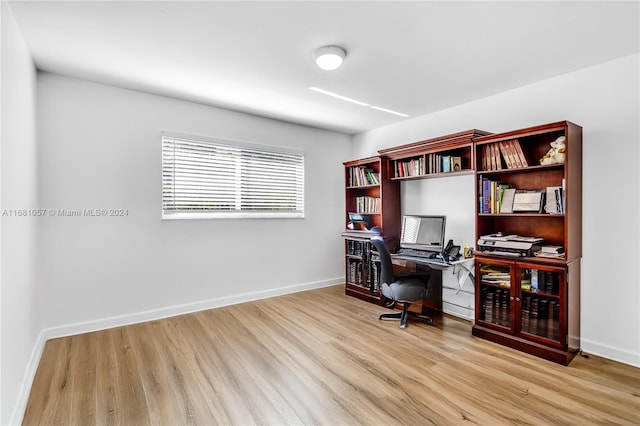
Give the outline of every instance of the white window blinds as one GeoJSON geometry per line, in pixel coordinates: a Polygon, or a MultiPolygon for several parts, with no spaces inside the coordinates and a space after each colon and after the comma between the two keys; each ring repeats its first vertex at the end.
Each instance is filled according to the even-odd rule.
{"type": "Polygon", "coordinates": [[[224,141],[210,140],[198,137],[178,137],[165,134],[162,138],[162,198],[163,218],[258,217],[304,217],[304,155],[300,152],[224,141]]]}

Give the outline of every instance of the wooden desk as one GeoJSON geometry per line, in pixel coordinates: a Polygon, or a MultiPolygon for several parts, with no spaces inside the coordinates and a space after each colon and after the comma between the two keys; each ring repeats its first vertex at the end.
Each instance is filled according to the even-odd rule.
{"type": "Polygon", "coordinates": [[[432,290],[432,294],[430,298],[426,298],[419,302],[414,302],[408,310],[430,316],[438,316],[442,314],[442,272],[451,268],[457,269],[459,287],[463,285],[468,276],[474,276],[473,264],[474,258],[466,258],[453,262],[449,266],[438,265],[427,259],[405,258],[402,256],[392,255],[392,262],[394,266],[394,273],[419,271],[430,273],[430,279],[428,283],[432,290]]]}
{"type": "Polygon", "coordinates": [[[413,259],[409,260],[392,257],[392,262],[394,266],[394,273],[399,272],[414,272],[418,271],[423,272],[428,272],[430,276],[428,284],[432,292],[430,298],[425,298],[420,302],[413,302],[408,310],[433,317],[442,315],[442,269],[437,269],[430,267],[428,263],[418,261],[413,259]]]}

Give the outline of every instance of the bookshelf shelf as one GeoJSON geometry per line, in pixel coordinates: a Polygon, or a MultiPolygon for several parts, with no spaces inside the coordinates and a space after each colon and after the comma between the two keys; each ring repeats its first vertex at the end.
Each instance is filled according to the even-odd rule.
{"type": "Polygon", "coordinates": [[[366,190],[372,188],[377,188],[380,186],[377,184],[374,184],[370,185],[366,185],[348,186],[345,188],[348,190],[366,190]]]}
{"type": "Polygon", "coordinates": [[[474,335],[566,365],[571,361],[580,348],[579,317],[580,262],[582,254],[582,128],[566,121],[475,138],[476,180],[476,237],[498,233],[544,238],[543,244],[563,246],[565,258],[529,257],[513,258],[476,250],[476,289],[474,335]],[[543,192],[539,212],[500,213],[504,187],[519,190],[543,192]],[[565,141],[564,162],[541,165],[540,160],[548,151],[552,143],[563,136],[565,141]],[[508,277],[510,286],[499,288],[492,284],[486,271],[495,270],[508,277]],[[514,167],[514,159],[507,160],[515,141],[526,162],[526,166],[514,167]],[[554,196],[553,200],[545,200],[546,195],[554,196]],[[487,186],[487,182],[496,182],[493,187],[487,186]],[[487,187],[491,189],[488,202],[487,187]]]}
{"type": "Polygon", "coordinates": [[[420,175],[399,177],[392,177],[391,180],[405,180],[426,179],[448,177],[463,175],[467,175],[475,173],[473,170],[464,170],[462,171],[456,171],[436,173],[429,173],[420,175]]]}
{"type": "Polygon", "coordinates": [[[530,217],[541,218],[552,219],[556,218],[563,219],[565,215],[561,214],[533,213],[478,213],[478,216],[483,217],[499,217],[522,218],[532,218],[530,217]]]}
{"type": "Polygon", "coordinates": [[[388,174],[390,179],[399,181],[403,180],[446,177],[473,173],[475,166],[475,156],[473,138],[489,134],[488,132],[474,129],[466,131],[385,149],[378,152],[389,159],[389,170],[388,174]]]}

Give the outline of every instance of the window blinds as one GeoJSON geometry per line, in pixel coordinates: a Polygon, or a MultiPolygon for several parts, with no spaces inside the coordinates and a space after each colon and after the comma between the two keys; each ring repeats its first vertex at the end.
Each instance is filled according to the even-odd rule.
{"type": "Polygon", "coordinates": [[[162,198],[163,218],[232,217],[304,217],[304,157],[302,153],[269,148],[235,144],[231,142],[169,136],[162,136],[162,198]]]}

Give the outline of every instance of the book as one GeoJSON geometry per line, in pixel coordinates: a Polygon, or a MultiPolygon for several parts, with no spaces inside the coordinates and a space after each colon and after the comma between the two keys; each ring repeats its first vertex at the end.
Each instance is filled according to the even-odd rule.
{"type": "Polygon", "coordinates": [[[505,188],[503,192],[502,197],[500,208],[500,213],[508,214],[509,213],[513,213],[513,205],[515,196],[516,188],[505,188]]]}
{"type": "Polygon", "coordinates": [[[548,307],[549,299],[540,299],[538,306],[538,327],[537,334],[546,337],[548,330],[548,307]]]}
{"type": "Polygon", "coordinates": [[[522,311],[521,328],[523,332],[530,332],[530,317],[531,297],[526,295],[523,299],[522,307],[522,311]]]}
{"type": "Polygon", "coordinates": [[[514,197],[513,212],[535,212],[542,213],[543,203],[544,199],[542,190],[517,190],[514,197]]]}
{"type": "Polygon", "coordinates": [[[531,272],[531,288],[530,286],[531,291],[538,291],[539,286],[538,279],[538,270],[534,269],[532,269],[531,272]]]}
{"type": "Polygon", "coordinates": [[[541,247],[541,251],[544,253],[556,254],[560,254],[564,253],[564,247],[562,246],[549,245],[545,245],[541,247]]]}
{"type": "Polygon", "coordinates": [[[507,184],[500,182],[497,185],[497,204],[495,209],[495,213],[501,213],[501,208],[504,198],[504,192],[505,190],[510,188],[511,186],[507,184]]]}
{"type": "Polygon", "coordinates": [[[534,252],[534,256],[539,257],[549,258],[564,259],[564,253],[558,253],[556,254],[552,253],[544,252],[541,250],[534,252]]]}
{"type": "Polygon", "coordinates": [[[558,327],[557,323],[554,319],[554,313],[556,309],[557,302],[553,300],[549,300],[548,306],[547,333],[547,337],[551,339],[557,340],[558,338],[557,333],[558,327]]]}
{"type": "Polygon", "coordinates": [[[511,141],[511,144],[515,151],[519,160],[519,163],[522,165],[519,167],[526,167],[528,166],[528,162],[525,155],[523,151],[519,140],[515,139],[511,141]]]}
{"type": "Polygon", "coordinates": [[[498,145],[503,158],[508,169],[514,168],[515,165],[512,163],[512,159],[507,150],[507,146],[506,142],[499,142],[498,145]]]}
{"type": "Polygon", "coordinates": [[[557,214],[562,213],[561,203],[559,197],[558,191],[562,189],[560,186],[551,186],[546,188],[545,206],[544,211],[549,214],[557,214]]]}
{"type": "Polygon", "coordinates": [[[461,171],[462,169],[462,158],[458,156],[452,156],[451,159],[451,170],[455,172],[456,171],[461,171]]]}
{"type": "Polygon", "coordinates": [[[514,168],[519,168],[523,167],[522,161],[521,160],[515,147],[515,143],[514,140],[510,140],[505,142],[506,145],[511,155],[512,160],[514,165],[514,168]]]}
{"type": "Polygon", "coordinates": [[[451,156],[447,155],[442,155],[441,158],[442,167],[441,170],[443,172],[450,172],[451,170],[451,156]]]}
{"type": "Polygon", "coordinates": [[[519,161],[517,161],[517,154],[514,149],[512,144],[511,141],[505,141],[504,143],[505,149],[511,161],[513,168],[515,168],[522,167],[519,161]]]}
{"type": "Polygon", "coordinates": [[[530,317],[529,328],[531,333],[536,333],[538,328],[539,308],[539,298],[533,297],[531,301],[530,313],[530,317]]]}
{"type": "Polygon", "coordinates": [[[487,150],[487,145],[482,145],[481,150],[482,170],[489,170],[488,162],[487,161],[488,157],[487,150]]]}
{"type": "Polygon", "coordinates": [[[503,290],[501,297],[501,313],[502,325],[509,327],[510,322],[510,301],[509,296],[510,294],[508,290],[503,290]]]}
{"type": "Polygon", "coordinates": [[[485,321],[489,322],[493,322],[494,294],[493,292],[487,292],[485,296],[485,302],[484,311],[485,321]]]}

